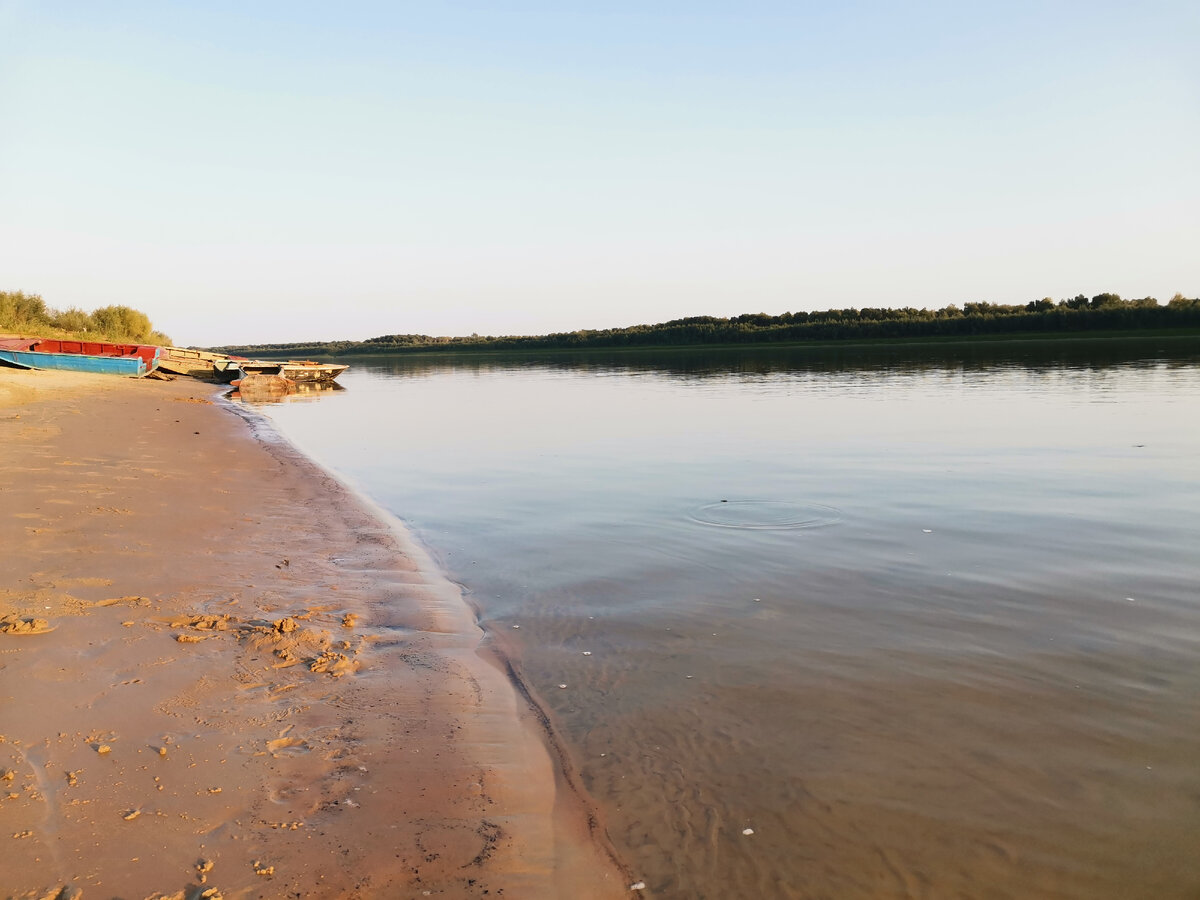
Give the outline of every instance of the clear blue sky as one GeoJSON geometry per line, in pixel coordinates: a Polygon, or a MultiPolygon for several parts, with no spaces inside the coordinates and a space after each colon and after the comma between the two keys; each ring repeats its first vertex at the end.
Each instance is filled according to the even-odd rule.
{"type": "Polygon", "coordinates": [[[978,300],[1010,303],[1112,291],[1128,296],[1200,295],[1200,8],[1198,2],[1094,3],[570,3],[53,2],[0,0],[0,289],[41,293],[52,307],[131,304],[182,343],[355,338],[391,333],[533,333],[626,325],[678,317],[856,306],[939,306],[978,300]]]}

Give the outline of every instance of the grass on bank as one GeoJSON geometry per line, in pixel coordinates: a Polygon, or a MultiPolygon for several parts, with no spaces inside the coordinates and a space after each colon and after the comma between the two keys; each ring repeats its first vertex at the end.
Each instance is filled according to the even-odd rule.
{"type": "Polygon", "coordinates": [[[147,314],[123,305],[106,306],[90,312],[74,307],[61,311],[48,307],[40,295],[21,292],[0,291],[0,332],[48,338],[104,342],[167,345],[171,344],[170,338],[154,329],[147,314]]]}

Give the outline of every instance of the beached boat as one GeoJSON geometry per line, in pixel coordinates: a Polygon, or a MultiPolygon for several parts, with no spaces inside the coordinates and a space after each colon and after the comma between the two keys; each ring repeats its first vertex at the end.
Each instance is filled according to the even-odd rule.
{"type": "Polygon", "coordinates": [[[214,373],[214,363],[229,359],[228,355],[199,350],[169,346],[163,348],[163,353],[159,360],[159,368],[170,373],[195,377],[211,377],[214,373]]]}
{"type": "MultiPolygon", "coordinates": [[[[137,357],[143,360],[147,371],[154,370],[163,348],[155,345],[148,345],[99,341],[83,341],[63,339],[51,339],[32,337],[0,339],[0,349],[48,354],[63,354],[93,357],[137,357]]],[[[72,368],[69,366],[56,366],[56,368],[72,368]]],[[[94,371],[90,366],[83,371],[94,371]]]]}
{"type": "Polygon", "coordinates": [[[151,371],[156,363],[149,365],[141,355],[106,355],[77,352],[50,352],[7,347],[0,344],[0,360],[21,367],[36,369],[51,369],[141,377],[151,371]]]}

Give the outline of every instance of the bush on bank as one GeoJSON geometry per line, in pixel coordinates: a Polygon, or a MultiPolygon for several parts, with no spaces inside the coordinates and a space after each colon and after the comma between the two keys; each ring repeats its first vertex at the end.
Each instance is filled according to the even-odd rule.
{"type": "Polygon", "coordinates": [[[123,305],[113,305],[99,308],[90,313],[74,307],[61,311],[48,307],[40,295],[18,291],[12,292],[0,291],[0,331],[47,337],[120,343],[159,344],[171,344],[170,338],[154,329],[149,317],[144,313],[123,305]]]}

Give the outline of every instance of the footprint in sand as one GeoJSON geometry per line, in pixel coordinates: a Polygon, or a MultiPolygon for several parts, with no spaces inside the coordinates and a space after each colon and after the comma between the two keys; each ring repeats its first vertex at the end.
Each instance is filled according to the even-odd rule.
{"type": "Polygon", "coordinates": [[[43,634],[54,630],[54,626],[50,625],[46,619],[11,616],[0,617],[0,634],[25,635],[43,634]]]}
{"type": "Polygon", "coordinates": [[[311,747],[306,740],[298,738],[283,737],[267,741],[267,749],[275,758],[298,755],[310,751],[311,747]]]}

